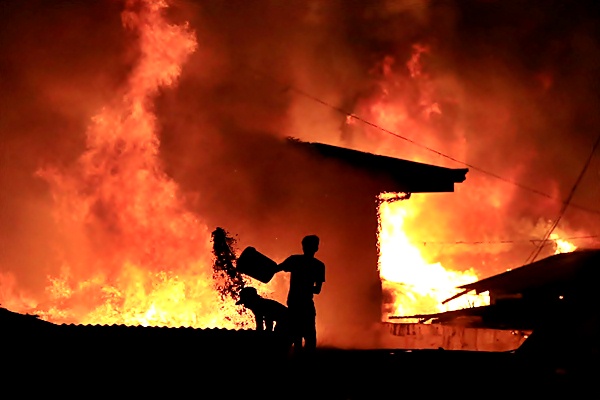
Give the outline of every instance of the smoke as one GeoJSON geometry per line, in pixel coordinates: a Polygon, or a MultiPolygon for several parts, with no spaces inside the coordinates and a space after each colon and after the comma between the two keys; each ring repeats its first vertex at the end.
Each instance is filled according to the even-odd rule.
{"type": "Polygon", "coordinates": [[[119,14],[121,6],[112,2],[85,5],[71,2],[55,2],[33,1],[26,4],[16,1],[2,2],[0,14],[4,28],[0,37],[0,45],[3,56],[0,61],[0,106],[2,110],[0,121],[0,180],[2,187],[0,198],[0,269],[18,282],[17,287],[26,288],[38,293],[47,285],[46,275],[56,272],[57,259],[55,251],[56,226],[52,215],[53,204],[47,186],[34,173],[47,162],[56,165],[68,164],[82,152],[85,138],[84,133],[92,115],[97,112],[125,77],[128,69],[130,58],[126,50],[126,37],[120,26],[119,14]]]}
{"type": "MultiPolygon", "coordinates": [[[[279,147],[278,140],[290,136],[455,168],[471,167],[465,182],[456,185],[456,193],[414,195],[408,201],[420,207],[405,223],[417,242],[428,243],[428,257],[456,269],[476,268],[484,276],[522,264],[558,213],[561,200],[567,197],[599,132],[597,74],[600,63],[598,9],[593,1],[568,2],[436,1],[208,1],[172,1],[167,16],[176,23],[188,21],[199,46],[185,63],[178,86],[162,90],[155,105],[160,135],[160,155],[167,173],[180,187],[189,210],[201,216],[210,231],[218,226],[238,235],[240,248],[250,244],[277,261],[299,250],[302,236],[315,233],[322,237],[318,256],[327,265],[327,282],[317,299],[319,334],[326,343],[344,346],[364,345],[381,306],[376,269],[376,202],[366,179],[335,165],[323,165],[279,147]],[[347,117],[340,109],[356,115],[440,153],[434,152],[347,117]],[[457,241],[491,243],[460,246],[457,241]],[[535,189],[528,191],[510,181],[535,189]],[[554,200],[534,192],[548,193],[554,200]]],[[[7,276],[3,291],[41,293],[49,275],[58,275],[60,264],[56,249],[77,244],[55,241],[54,204],[46,183],[34,174],[44,165],[71,165],[85,149],[85,132],[91,119],[122,87],[139,55],[121,21],[122,1],[82,2],[5,0],[0,6],[2,22],[0,72],[1,119],[0,272],[7,276]]],[[[598,235],[598,215],[570,206],[556,232],[565,237],[598,235]]],[[[599,196],[600,162],[596,155],[573,198],[572,204],[595,210],[599,196]]],[[[285,300],[285,278],[276,277],[273,297],[285,300]]]]}

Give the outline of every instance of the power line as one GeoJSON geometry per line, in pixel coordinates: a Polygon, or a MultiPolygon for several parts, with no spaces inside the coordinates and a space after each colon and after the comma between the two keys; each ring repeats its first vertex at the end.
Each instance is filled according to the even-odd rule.
{"type": "MultiPolygon", "coordinates": [[[[509,240],[487,241],[415,241],[425,245],[423,246],[430,245],[486,245],[509,244],[527,243],[528,242],[535,244],[540,242],[544,243],[543,239],[518,239],[516,240],[509,240]]],[[[569,237],[557,239],[548,239],[547,242],[553,241],[555,242],[559,240],[567,240],[565,241],[584,239],[591,239],[598,238],[598,235],[587,235],[585,236],[581,236],[569,237]]]]}
{"type": "Polygon", "coordinates": [[[557,218],[546,234],[542,242],[535,252],[530,255],[531,263],[533,263],[541,251],[546,241],[555,229],[562,218],[577,188],[586,172],[589,165],[594,154],[600,143],[600,135],[599,135],[578,177],[571,190],[567,199],[563,204],[557,218]]]}
{"type": "MultiPolygon", "coordinates": [[[[363,118],[355,114],[346,112],[345,110],[327,103],[317,98],[295,88],[289,88],[291,89],[317,102],[318,102],[361,122],[369,126],[373,127],[400,139],[404,140],[433,153],[487,175],[511,184],[521,188],[562,203],[566,205],[565,201],[556,198],[546,193],[515,181],[501,176],[495,173],[457,159],[427,146],[382,127],[363,118]]],[[[595,210],[580,206],[574,205],[572,206],[590,212],[600,214],[600,210],[595,210]]]]}
{"type": "MultiPolygon", "coordinates": [[[[422,148],[435,154],[465,166],[469,168],[497,179],[511,184],[520,188],[561,203],[565,205],[569,203],[570,199],[567,201],[557,198],[539,190],[501,176],[495,173],[460,160],[434,149],[380,126],[342,108],[331,104],[323,100],[293,86],[279,81],[256,69],[245,64],[244,67],[263,77],[274,82],[289,91],[291,91],[310,99],[325,106],[374,128],[391,135],[399,139],[404,140],[418,147],[422,148]]],[[[600,214],[600,210],[597,210],[571,203],[571,207],[580,209],[595,214],[600,214]]]]}

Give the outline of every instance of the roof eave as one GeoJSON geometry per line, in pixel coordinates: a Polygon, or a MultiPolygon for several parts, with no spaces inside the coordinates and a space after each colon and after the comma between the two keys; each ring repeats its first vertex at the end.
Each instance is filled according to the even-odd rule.
{"type": "Polygon", "coordinates": [[[431,193],[454,192],[454,185],[466,181],[467,168],[455,169],[401,159],[320,143],[300,141],[292,138],[288,138],[289,143],[327,159],[332,159],[375,176],[386,179],[388,183],[381,191],[413,193],[431,193]]]}

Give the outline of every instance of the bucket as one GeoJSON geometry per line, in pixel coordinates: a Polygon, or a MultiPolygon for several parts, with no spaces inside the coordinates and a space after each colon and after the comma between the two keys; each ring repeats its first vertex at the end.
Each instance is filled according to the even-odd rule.
{"type": "Polygon", "coordinates": [[[275,273],[279,271],[277,263],[258,251],[253,247],[250,246],[245,248],[238,258],[236,264],[236,270],[240,273],[247,275],[264,283],[268,283],[272,278],[275,273]]]}

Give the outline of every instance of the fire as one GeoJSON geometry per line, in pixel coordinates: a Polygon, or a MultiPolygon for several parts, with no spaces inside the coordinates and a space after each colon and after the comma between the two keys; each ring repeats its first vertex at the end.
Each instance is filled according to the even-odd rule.
{"type": "Polygon", "coordinates": [[[419,314],[427,314],[456,309],[489,304],[489,298],[486,294],[474,295],[465,295],[444,305],[441,303],[458,292],[458,286],[474,282],[479,278],[472,268],[462,272],[446,269],[439,263],[428,263],[419,249],[413,244],[403,228],[404,219],[415,211],[410,200],[389,202],[385,201],[387,195],[381,195],[382,201],[379,207],[379,230],[378,234],[379,244],[379,270],[383,288],[387,295],[387,301],[385,305],[387,313],[384,319],[392,315],[407,316],[419,314]]]}
{"type": "MultiPolygon", "coordinates": [[[[444,306],[443,301],[459,292],[458,286],[473,282],[480,279],[473,268],[462,271],[445,268],[440,262],[427,262],[427,256],[411,241],[411,237],[418,232],[408,232],[404,226],[405,219],[417,215],[423,203],[409,199],[397,201],[398,195],[382,194],[379,200],[378,218],[379,226],[378,239],[379,263],[378,267],[384,293],[384,311],[383,320],[392,315],[404,316],[433,313],[455,309],[489,304],[488,295],[466,295],[451,301],[444,306]]],[[[404,75],[392,69],[395,63],[393,58],[385,57],[381,69],[378,95],[363,106],[365,111],[378,126],[411,137],[419,137],[419,142],[429,142],[436,136],[431,134],[430,123],[435,114],[441,114],[441,109],[434,96],[435,91],[431,79],[423,69],[422,58],[431,51],[428,45],[414,44],[412,54],[405,65],[404,75]],[[411,110],[411,98],[404,94],[404,89],[414,86],[419,94],[416,106],[417,114],[413,105],[411,110]]],[[[399,156],[422,162],[433,162],[427,154],[407,154],[405,146],[399,156]]],[[[387,151],[397,146],[388,146],[390,141],[381,140],[387,151]]],[[[380,135],[373,131],[368,136],[380,135]]],[[[432,143],[436,148],[438,143],[432,143]]]]}
{"type": "MultiPolygon", "coordinates": [[[[427,253],[411,241],[411,232],[405,231],[404,224],[406,219],[415,217],[423,203],[415,203],[410,200],[398,201],[398,195],[385,194],[380,196],[378,237],[379,241],[379,271],[383,289],[386,293],[384,319],[389,316],[406,316],[422,314],[428,314],[490,304],[488,293],[474,294],[472,291],[445,304],[441,303],[461,291],[458,287],[481,279],[473,267],[463,271],[459,271],[444,267],[441,263],[427,262],[427,253]]],[[[571,252],[578,248],[554,232],[549,238],[556,244],[555,254],[571,252]]]]}
{"type": "MultiPolygon", "coordinates": [[[[223,299],[213,285],[210,230],[199,216],[190,211],[178,186],[165,172],[159,156],[159,128],[153,106],[157,93],[177,84],[183,65],[198,46],[194,33],[187,24],[170,24],[163,16],[168,3],[163,0],[127,0],[122,17],[123,26],[135,33],[138,59],[121,91],[92,119],[86,134],[86,150],[70,168],[45,167],[38,173],[48,184],[54,200],[55,217],[60,230],[52,240],[61,258],[61,273],[48,276],[48,285],[42,299],[20,292],[13,275],[0,273],[0,297],[2,305],[19,312],[34,313],[49,321],[60,323],[211,327],[232,328],[248,325],[250,319],[231,300],[223,299]]],[[[422,215],[423,203],[382,196],[378,212],[379,271],[386,298],[383,319],[390,315],[407,315],[429,313],[485,304],[489,301],[486,296],[463,296],[443,306],[442,301],[457,293],[456,287],[480,279],[473,267],[460,270],[438,263],[415,240],[418,234],[405,228],[407,219],[422,215]]],[[[433,51],[430,46],[415,43],[412,55],[403,66],[390,56],[385,57],[379,68],[380,78],[373,98],[361,99],[346,120],[348,130],[364,129],[356,116],[429,147],[460,157],[466,142],[460,127],[450,130],[456,137],[442,139],[439,118],[446,109],[443,105],[460,103],[451,79],[447,77],[445,90],[439,91],[422,64],[433,51]],[[404,78],[397,72],[404,67],[404,78]]],[[[436,164],[441,160],[422,150],[418,155],[410,146],[398,146],[398,140],[373,128],[363,132],[362,150],[436,164]]],[[[496,209],[509,202],[510,189],[495,187],[474,194],[496,209]]],[[[574,251],[575,247],[555,234],[556,252],[574,251]]]]}
{"type": "Polygon", "coordinates": [[[60,323],[211,327],[233,328],[245,325],[248,318],[230,301],[221,298],[213,286],[210,232],[199,217],[188,211],[177,185],[164,171],[158,156],[159,144],[156,116],[153,112],[153,101],[159,89],[173,86],[179,77],[183,63],[197,47],[194,32],[186,25],[170,25],[163,16],[167,3],[163,1],[129,0],[122,14],[123,26],[136,32],[139,58],[122,92],[93,118],[87,132],[87,148],[73,167],[68,169],[48,168],[39,171],[39,175],[48,182],[55,201],[55,217],[62,230],[59,242],[63,265],[60,276],[50,276],[45,299],[27,310],[23,301],[19,311],[33,312],[48,321],[60,323]]]}
{"type": "Polygon", "coordinates": [[[577,246],[574,245],[566,240],[562,239],[560,239],[558,234],[554,233],[550,234],[550,239],[555,241],[556,247],[555,254],[558,254],[571,252],[576,250],[577,246]]]}
{"type": "MultiPolygon", "coordinates": [[[[421,211],[426,205],[426,200],[417,202],[413,199],[398,201],[398,195],[382,194],[378,212],[379,230],[378,235],[379,257],[379,272],[385,294],[383,319],[391,315],[404,316],[427,314],[490,304],[487,293],[478,294],[466,294],[444,304],[442,302],[460,292],[458,287],[481,279],[476,271],[477,259],[472,259],[472,265],[445,267],[441,263],[428,261],[431,257],[426,247],[419,247],[412,241],[412,237],[428,237],[422,232],[409,231],[404,227],[406,219],[425,218],[430,214],[421,211]]],[[[367,100],[363,106],[369,116],[378,126],[411,137],[418,137],[421,143],[431,142],[433,148],[443,148],[441,142],[437,143],[430,124],[436,114],[442,115],[433,80],[423,71],[422,58],[432,52],[428,45],[415,44],[411,56],[405,64],[404,74],[393,70],[394,60],[388,56],[384,60],[379,79],[382,88],[375,97],[367,100]],[[418,113],[409,114],[406,109],[411,103],[398,88],[411,86],[418,88],[418,113]]],[[[504,192],[491,188],[486,195],[491,209],[497,208],[509,199],[504,192]]],[[[556,245],[555,254],[576,250],[575,246],[554,233],[549,237],[556,245]]],[[[407,153],[404,145],[401,150],[405,157],[416,161],[436,163],[432,154],[423,153],[419,155],[407,153]]],[[[397,146],[386,146],[388,152],[397,146]]],[[[460,149],[446,149],[450,153],[460,149]]]]}

